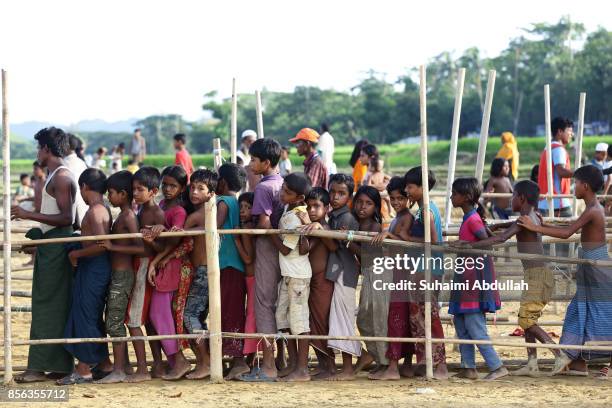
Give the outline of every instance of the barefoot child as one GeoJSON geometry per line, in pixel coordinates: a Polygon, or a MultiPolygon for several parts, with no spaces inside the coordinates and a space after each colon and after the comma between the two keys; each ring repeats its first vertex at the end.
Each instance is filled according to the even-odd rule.
{"type": "MultiPolygon", "coordinates": [[[[310,326],[312,335],[329,335],[329,316],[334,287],[334,282],[326,278],[326,271],[329,254],[329,248],[336,249],[336,243],[331,239],[310,237],[309,259],[312,270],[312,276],[310,284],[310,294],[308,304],[310,312],[310,326]]],[[[329,226],[325,219],[329,206],[330,201],[328,192],[320,187],[314,187],[306,197],[308,215],[310,223],[318,223],[319,227],[313,227],[313,229],[329,230],[329,226]]],[[[333,377],[336,371],[334,353],[329,347],[326,340],[311,340],[310,344],[313,348],[317,357],[319,372],[312,379],[327,379],[333,377]]]]}
{"type": "MultiPolygon", "coordinates": [[[[276,321],[278,329],[295,335],[302,334],[310,334],[309,315],[308,303],[312,270],[308,257],[309,241],[305,235],[282,235],[273,237],[279,241],[279,261],[282,279],[280,284],[278,301],[276,313],[276,321]]],[[[279,229],[288,230],[294,230],[303,225],[297,213],[306,213],[305,197],[310,191],[310,179],[303,173],[297,172],[286,175],[280,195],[280,200],[285,206],[285,210],[279,222],[279,229]]],[[[309,340],[305,339],[288,341],[289,359],[287,369],[279,372],[279,376],[283,376],[283,381],[309,381],[308,362],[309,340]]]]}
{"type": "MultiPolygon", "coordinates": [[[[611,342],[612,338],[610,319],[612,315],[612,303],[609,298],[612,285],[612,267],[591,266],[580,264],[576,273],[577,290],[567,309],[560,344],[583,345],[590,341],[611,342]]],[[[567,226],[557,226],[539,225],[527,216],[519,217],[518,224],[532,231],[546,235],[566,239],[581,229],[581,250],[579,254],[581,259],[602,260],[609,260],[607,248],[604,211],[595,194],[603,187],[603,175],[601,170],[594,166],[588,165],[580,168],[574,173],[576,198],[583,199],[587,207],[578,219],[567,226]]],[[[588,375],[586,359],[610,357],[610,352],[563,350],[556,359],[552,374],[561,374],[565,372],[576,375],[588,375]]],[[[609,369],[601,376],[606,379],[610,374],[609,369]]]]}
{"type": "MultiPolygon", "coordinates": [[[[64,338],[94,338],[105,337],[103,317],[106,296],[111,277],[111,264],[108,254],[105,249],[90,241],[69,245],[69,258],[71,263],[76,269],[73,286],[72,301],[71,307],[64,333],[64,338]]],[[[97,235],[105,235],[110,233],[112,218],[109,210],[104,204],[103,195],[106,191],[106,177],[102,171],[95,169],[87,169],[80,176],[78,181],[82,198],[90,208],[85,215],[81,227],[82,236],[97,235]]],[[[63,346],[78,360],[75,371],[71,374],[57,381],[57,385],[66,385],[93,382],[92,365],[99,373],[109,373],[112,369],[112,365],[109,359],[108,348],[105,343],[80,343],[63,346]]]]}
{"type": "MultiPolygon", "coordinates": [[[[451,291],[449,306],[449,314],[454,315],[453,321],[458,339],[489,340],[486,324],[486,313],[494,313],[500,308],[501,304],[498,291],[475,288],[473,283],[479,279],[481,285],[495,282],[495,274],[491,258],[485,257],[465,258],[464,264],[468,265],[468,260],[472,259],[473,268],[467,268],[461,273],[456,269],[452,281],[466,284],[469,289],[451,291]]],[[[453,182],[451,199],[453,207],[462,209],[464,213],[463,221],[459,231],[459,240],[473,242],[488,238],[486,227],[483,219],[484,209],[478,204],[482,190],[476,178],[458,178],[453,182]]],[[[477,345],[490,371],[485,380],[493,380],[508,375],[507,371],[492,345],[477,345]]],[[[460,344],[461,362],[462,371],[458,376],[462,378],[477,379],[474,344],[460,344]]]]}
{"type": "MultiPolygon", "coordinates": [[[[187,332],[191,334],[207,329],[205,322],[208,314],[209,300],[206,245],[205,240],[205,235],[195,235],[193,239],[193,249],[190,253],[190,259],[195,273],[189,291],[185,306],[184,317],[184,323],[187,332]]],[[[217,187],[218,178],[216,174],[209,170],[196,170],[191,176],[191,181],[189,189],[189,198],[195,210],[187,218],[185,222],[185,229],[205,229],[205,204],[212,198],[217,187]]],[[[210,357],[205,341],[190,340],[190,345],[196,356],[196,366],[194,371],[185,376],[189,379],[202,379],[210,376],[210,357]]]]}
{"type": "MultiPolygon", "coordinates": [[[[127,324],[130,336],[143,336],[142,326],[145,325],[147,334],[152,335],[157,334],[149,319],[149,310],[152,288],[147,281],[147,275],[149,263],[155,256],[157,251],[164,250],[159,240],[151,240],[143,239],[144,256],[138,257],[135,261],[135,279],[128,307],[127,324]]],[[[132,180],[132,191],[135,204],[139,206],[138,217],[138,226],[155,225],[162,224],[164,220],[164,213],[156,203],[155,198],[158,192],[160,181],[160,173],[156,168],[149,166],[144,166],[135,173],[132,180]]],[[[151,373],[148,372],[146,365],[146,353],[144,340],[133,341],[133,345],[137,359],[138,367],[137,372],[127,377],[125,382],[140,382],[149,380],[153,378],[160,378],[164,373],[161,352],[161,341],[149,341],[153,362],[151,373]]],[[[143,232],[149,232],[146,228],[143,232]]]]}
{"type": "MultiPolygon", "coordinates": [[[[246,314],[244,333],[248,334],[257,332],[255,316],[255,278],[254,274],[255,258],[255,245],[253,236],[249,234],[234,235],[235,244],[245,267],[245,280],[247,297],[246,314]]],[[[253,193],[248,192],[240,195],[238,199],[240,211],[240,229],[253,229],[254,225],[252,221],[253,193]]],[[[247,364],[252,367],[254,359],[258,350],[258,339],[244,339],[243,353],[246,357],[247,364]]]]}
{"type": "MultiPolygon", "coordinates": [[[[229,235],[221,235],[219,252],[220,266],[220,284],[221,288],[222,320],[221,324],[223,332],[230,332],[243,333],[245,322],[245,305],[246,285],[243,263],[233,237],[229,235]]],[[[217,228],[222,229],[236,229],[239,225],[240,211],[236,194],[246,186],[246,171],[235,163],[226,163],[218,168],[219,178],[217,189],[217,228]]],[[[249,368],[244,359],[243,348],[243,339],[224,338],[223,343],[223,354],[232,358],[232,367],[226,379],[236,379],[241,375],[250,372],[249,368]]]]}
{"type": "MultiPolygon", "coordinates": [[[[134,285],[133,256],[142,255],[143,251],[142,239],[122,239],[114,240],[99,241],[98,245],[110,252],[112,271],[106,310],[106,333],[112,337],[126,337],[125,321],[128,303],[134,285]]],[[[121,212],[113,223],[111,234],[135,233],[139,231],[138,220],[132,209],[133,192],[132,194],[132,173],[124,170],[115,173],[108,178],[107,182],[108,198],[112,206],[120,208],[121,212]]],[[[118,383],[126,379],[126,371],[131,372],[127,355],[127,342],[113,343],[113,372],[96,383],[118,383]]],[[[137,360],[138,366],[137,375],[149,375],[145,355],[137,353],[137,360]]]]}
{"type": "MultiPolygon", "coordinates": [[[[193,248],[193,238],[172,237],[163,240],[164,249],[150,262],[147,274],[148,282],[154,287],[152,292],[149,317],[157,333],[163,335],[183,334],[184,330],[183,318],[184,308],[193,275],[192,267],[187,255],[193,248]]],[[[185,190],[187,183],[187,174],[182,166],[174,165],[165,168],[162,172],[162,191],[164,198],[160,205],[164,212],[165,221],[163,225],[155,225],[149,230],[143,231],[144,239],[149,240],[155,240],[163,230],[183,229],[187,214],[183,207],[181,197],[185,190]]],[[[188,342],[167,339],[161,341],[162,347],[167,357],[171,370],[166,374],[162,375],[162,379],[169,380],[179,380],[191,370],[191,365],[184,356],[182,349],[187,346],[188,342]]]]}
{"type": "MultiPolygon", "coordinates": [[[[553,290],[554,280],[552,271],[545,262],[537,261],[522,260],[527,288],[522,294],[518,317],[519,326],[525,331],[525,342],[534,343],[538,340],[542,343],[555,344],[546,331],[536,324],[546,305],[550,300],[553,290]]],[[[483,240],[472,242],[466,245],[473,248],[485,248],[495,244],[502,243],[516,235],[518,253],[544,254],[541,235],[520,226],[514,221],[508,223],[494,225],[490,227],[491,232],[501,228],[506,228],[503,232],[483,240]]],[[[536,225],[540,225],[540,219],[536,212],[540,191],[537,184],[529,180],[523,180],[516,183],[511,201],[512,211],[529,217],[536,225]]],[[[520,375],[537,376],[539,372],[537,357],[537,348],[528,348],[528,358],[527,365],[511,373],[513,375],[520,375]]],[[[559,356],[559,350],[551,349],[555,356],[559,356]]]]}
{"type": "MultiPolygon", "coordinates": [[[[512,193],[512,184],[509,177],[510,167],[508,161],[502,158],[495,158],[492,163],[490,172],[491,176],[486,185],[485,192],[490,193],[512,193]]],[[[511,198],[500,197],[484,201],[492,201],[492,208],[495,218],[500,219],[508,219],[512,213],[511,204],[511,198]]]]}

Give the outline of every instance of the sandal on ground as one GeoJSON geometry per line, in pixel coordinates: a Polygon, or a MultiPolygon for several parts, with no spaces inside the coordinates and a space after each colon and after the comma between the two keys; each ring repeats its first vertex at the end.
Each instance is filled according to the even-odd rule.
{"type": "Polygon", "coordinates": [[[268,376],[258,367],[254,367],[250,373],[241,375],[237,377],[238,380],[246,382],[276,382],[277,378],[268,376]]]}
{"type": "Polygon", "coordinates": [[[92,383],[93,381],[93,377],[84,377],[77,373],[78,372],[74,372],[69,375],[68,375],[63,378],[56,381],[56,384],[61,386],[66,385],[82,384],[87,383],[92,383]]]}

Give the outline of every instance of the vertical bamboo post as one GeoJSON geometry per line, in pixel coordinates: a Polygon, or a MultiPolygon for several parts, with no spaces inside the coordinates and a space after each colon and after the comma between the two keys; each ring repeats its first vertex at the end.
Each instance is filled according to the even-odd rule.
{"type": "Polygon", "coordinates": [[[2,85],[2,115],[3,181],[4,185],[3,198],[4,233],[3,240],[4,282],[4,309],[3,313],[4,327],[4,384],[10,384],[12,381],[12,337],[11,314],[11,221],[10,206],[11,202],[10,181],[10,136],[8,116],[7,91],[7,73],[3,69],[1,73],[2,85]]]}
{"type": "Polygon", "coordinates": [[[481,130],[479,143],[475,177],[477,178],[480,184],[482,184],[487,142],[489,130],[489,126],[495,82],[496,74],[496,70],[490,70],[489,73],[486,91],[485,103],[481,125],[481,130]]]}
{"type": "Polygon", "coordinates": [[[256,101],[256,105],[257,127],[257,139],[264,138],[263,116],[261,98],[261,94],[259,90],[255,90],[256,101]]]}
{"type": "Polygon", "coordinates": [[[447,230],[451,220],[452,205],[450,200],[452,185],[455,175],[457,149],[459,128],[461,112],[462,100],[465,76],[465,68],[460,68],[458,72],[453,119],[451,135],[451,140],[449,156],[449,164],[447,178],[446,198],[445,207],[445,230],[447,230]]]}
{"type": "Polygon", "coordinates": [[[222,151],[221,147],[220,140],[219,138],[215,138],[214,140],[213,138],[213,154],[214,166],[216,172],[218,169],[222,164],[222,151]]]}
{"type": "MultiPolygon", "coordinates": [[[[584,121],[585,107],[586,93],[584,92],[580,92],[578,124],[576,142],[576,148],[575,169],[581,168],[582,164],[582,150],[584,127],[584,121]]],[[[573,216],[576,217],[577,215],[577,200],[574,196],[573,203],[573,216]]]]}
{"type": "Polygon", "coordinates": [[[221,325],[221,301],[220,278],[219,255],[219,245],[216,220],[217,215],[216,196],[214,196],[205,204],[206,249],[208,273],[209,297],[209,338],[210,358],[211,382],[216,383],[223,383],[223,378],[222,348],[221,325]]]}
{"type": "MultiPolygon", "coordinates": [[[[428,162],[427,151],[427,128],[426,105],[426,70],[424,65],[420,65],[420,118],[421,140],[421,155],[423,202],[422,209],[422,214],[424,226],[425,276],[426,282],[431,280],[430,262],[428,261],[431,256],[431,234],[429,204],[428,162]]],[[[425,344],[426,366],[426,376],[429,380],[433,378],[432,344],[431,333],[431,295],[429,290],[425,290],[425,309],[424,313],[425,323],[425,344]]]]}
{"type": "Polygon", "coordinates": [[[230,146],[231,162],[236,164],[237,160],[237,102],[236,83],[236,79],[233,77],[232,88],[231,113],[230,139],[230,146]]]}
{"type": "Polygon", "coordinates": [[[552,153],[552,149],[551,145],[552,141],[551,116],[550,107],[550,89],[549,84],[544,85],[545,113],[545,124],[546,146],[546,153],[547,159],[546,163],[547,183],[547,192],[548,214],[549,217],[554,217],[554,201],[552,196],[553,194],[553,174],[552,153]]]}

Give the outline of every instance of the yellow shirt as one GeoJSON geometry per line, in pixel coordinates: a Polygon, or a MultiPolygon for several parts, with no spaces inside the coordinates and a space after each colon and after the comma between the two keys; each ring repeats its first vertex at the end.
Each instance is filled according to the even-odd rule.
{"type": "Polygon", "coordinates": [[[125,168],[133,174],[135,173],[139,170],[139,166],[136,164],[130,164],[125,168]]]}

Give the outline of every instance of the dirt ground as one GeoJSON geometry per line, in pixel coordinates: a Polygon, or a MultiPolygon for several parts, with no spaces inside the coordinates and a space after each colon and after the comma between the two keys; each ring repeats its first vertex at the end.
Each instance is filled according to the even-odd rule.
{"type": "MultiPolygon", "coordinates": [[[[361,373],[354,382],[330,382],[249,384],[238,382],[227,382],[223,384],[210,384],[208,380],[200,381],[183,380],[176,382],[157,380],[139,384],[89,385],[78,385],[69,387],[70,401],[61,405],[76,407],[153,407],[170,405],[208,407],[231,406],[278,407],[301,406],[370,406],[374,407],[418,405],[423,406],[539,406],[610,406],[612,402],[612,382],[595,379],[594,375],[601,366],[592,365],[590,376],[586,378],[557,376],[534,378],[510,376],[494,382],[474,381],[452,378],[445,381],[427,381],[423,379],[405,379],[389,382],[374,382],[367,379],[367,373],[361,373]]],[[[13,312],[12,317],[13,339],[28,339],[30,314],[13,312]]],[[[504,361],[524,360],[527,354],[524,348],[495,347],[504,361]]],[[[512,326],[491,325],[490,331],[491,338],[521,341],[507,336],[516,328],[512,326]]],[[[546,320],[562,320],[566,303],[558,302],[556,314],[550,305],[541,319],[546,320]]],[[[27,347],[13,347],[13,366],[24,366],[27,361],[27,347]]],[[[518,303],[505,302],[499,315],[515,319],[518,303]]],[[[459,352],[447,345],[447,359],[452,371],[460,360],[459,352]]],[[[13,290],[31,291],[31,280],[13,280],[13,290]]],[[[23,255],[15,255],[12,260],[13,267],[20,266],[29,259],[23,255]]],[[[51,381],[27,386],[15,386],[20,388],[55,387],[51,381]]],[[[13,297],[13,305],[30,305],[30,299],[13,297]]],[[[549,360],[554,356],[549,351],[540,351],[540,357],[549,360]]],[[[446,323],[444,329],[447,337],[453,336],[452,326],[446,323]]],[[[14,276],[31,276],[31,271],[15,272],[14,276]]],[[[545,327],[560,335],[561,327],[545,327]]],[[[5,406],[27,406],[20,402],[5,406]]],[[[36,406],[58,406],[44,403],[36,406]]],[[[481,376],[485,375],[486,369],[481,369],[481,376]]],[[[483,361],[478,354],[478,363],[483,361]]],[[[516,365],[507,368],[516,370],[516,365]]],[[[136,361],[132,353],[131,360],[136,361]]]]}

